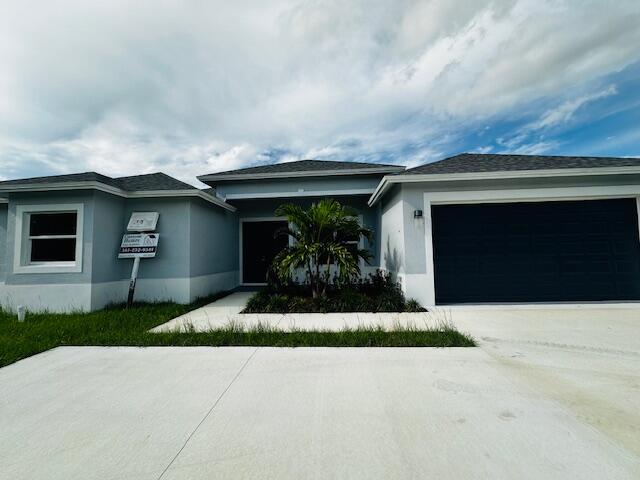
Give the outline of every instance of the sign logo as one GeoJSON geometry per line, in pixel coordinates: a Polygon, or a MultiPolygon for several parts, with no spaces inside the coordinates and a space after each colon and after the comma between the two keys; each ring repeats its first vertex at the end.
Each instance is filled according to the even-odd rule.
{"type": "Polygon", "coordinates": [[[144,233],[140,233],[138,234],[127,234],[123,235],[118,258],[152,258],[156,256],[159,238],[159,234],[155,233],[148,234],[144,233]]]}

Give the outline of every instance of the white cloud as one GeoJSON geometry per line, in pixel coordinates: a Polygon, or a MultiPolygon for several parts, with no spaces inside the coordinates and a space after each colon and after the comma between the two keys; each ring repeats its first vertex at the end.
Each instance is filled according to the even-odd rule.
{"type": "Polygon", "coordinates": [[[615,85],[612,85],[600,91],[580,96],[574,99],[566,101],[557,107],[544,113],[538,120],[528,127],[532,130],[539,130],[555,126],[569,122],[581,107],[588,103],[617,94],[617,90],[615,85]]]}
{"type": "MultiPolygon", "coordinates": [[[[640,59],[640,4],[636,1],[590,1],[497,0],[480,2],[404,1],[370,2],[365,0],[343,1],[204,2],[190,1],[87,2],[76,0],[45,2],[26,0],[0,3],[0,172],[7,177],[94,169],[113,175],[162,170],[194,183],[195,175],[260,163],[312,157],[412,163],[428,161],[452,148],[463,134],[493,115],[510,115],[532,100],[566,94],[568,90],[619,70],[640,59]]],[[[614,93],[603,90],[568,101],[539,119],[541,127],[569,121],[584,104],[614,93]]],[[[533,142],[523,137],[513,148],[533,142]]],[[[551,142],[537,139],[540,149],[551,142]]]]}
{"type": "Polygon", "coordinates": [[[618,94],[615,84],[605,88],[592,93],[584,94],[560,103],[557,107],[544,111],[535,121],[527,123],[513,132],[510,136],[498,138],[497,143],[506,150],[514,153],[531,154],[541,154],[559,147],[558,142],[545,139],[545,133],[569,123],[575,116],[578,110],[589,103],[618,94]]]}

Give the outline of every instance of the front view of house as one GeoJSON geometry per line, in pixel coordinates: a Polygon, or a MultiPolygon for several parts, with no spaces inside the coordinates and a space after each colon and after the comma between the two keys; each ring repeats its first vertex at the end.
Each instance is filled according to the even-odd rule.
{"type": "Polygon", "coordinates": [[[378,268],[394,273],[406,295],[428,305],[468,303],[640,301],[640,159],[476,154],[463,154],[411,169],[384,164],[308,160],[263,166],[199,176],[210,188],[201,190],[161,173],[114,178],[92,172],[0,182],[0,304],[2,308],[58,311],[93,310],[126,300],[132,260],[118,258],[122,237],[133,212],[158,212],[157,233],[160,239],[156,257],[141,260],[136,300],[189,302],[217,291],[265,284],[268,266],[287,241],[274,233],[287,222],[273,214],[281,203],[309,204],[327,196],[356,209],[360,221],[374,232],[374,241],[359,246],[371,250],[373,260],[360,266],[364,275],[378,268]]]}

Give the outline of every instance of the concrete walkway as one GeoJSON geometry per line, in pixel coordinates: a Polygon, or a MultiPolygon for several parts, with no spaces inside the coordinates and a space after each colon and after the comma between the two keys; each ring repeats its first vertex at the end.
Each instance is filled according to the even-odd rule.
{"type": "MultiPolygon", "coordinates": [[[[151,330],[153,332],[184,331],[206,331],[225,328],[232,326],[245,329],[261,326],[287,331],[296,330],[325,330],[338,331],[346,328],[371,327],[378,327],[389,330],[400,327],[423,328],[437,328],[443,325],[450,325],[466,332],[474,332],[479,324],[485,333],[494,325],[497,330],[504,333],[504,326],[528,327],[545,332],[556,332],[556,325],[566,325],[572,322],[581,323],[585,317],[593,319],[596,323],[609,320],[612,314],[619,319],[629,319],[640,318],[640,303],[593,304],[509,305],[457,306],[432,308],[430,312],[418,313],[340,313],[318,314],[240,314],[253,292],[235,292],[228,296],[176,318],[151,330]]],[[[574,334],[580,334],[580,330],[576,330],[574,334]]]]}
{"type": "Polygon", "coordinates": [[[228,325],[245,307],[248,300],[254,292],[235,292],[229,295],[197,309],[175,318],[151,330],[155,332],[170,331],[184,331],[189,329],[193,329],[197,331],[204,331],[222,327],[228,325]]]}
{"type": "Polygon", "coordinates": [[[272,328],[288,331],[295,329],[302,330],[341,330],[347,328],[370,327],[379,327],[387,329],[392,329],[401,326],[410,326],[418,328],[433,327],[439,326],[444,318],[440,315],[421,313],[341,313],[319,314],[240,314],[253,292],[235,292],[228,296],[176,318],[151,330],[153,332],[182,331],[206,331],[233,326],[246,329],[255,327],[259,325],[272,328]]]}

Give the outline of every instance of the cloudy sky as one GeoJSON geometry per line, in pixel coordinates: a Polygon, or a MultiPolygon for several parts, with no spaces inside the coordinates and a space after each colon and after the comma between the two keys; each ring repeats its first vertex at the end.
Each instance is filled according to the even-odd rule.
{"type": "Polygon", "coordinates": [[[0,179],[93,170],[113,176],[163,171],[196,185],[195,175],[259,164],[310,158],[397,163],[413,166],[465,151],[630,156],[640,156],[640,2],[575,0],[415,1],[410,0],[266,1],[135,1],[5,0],[0,3],[0,179]]]}

